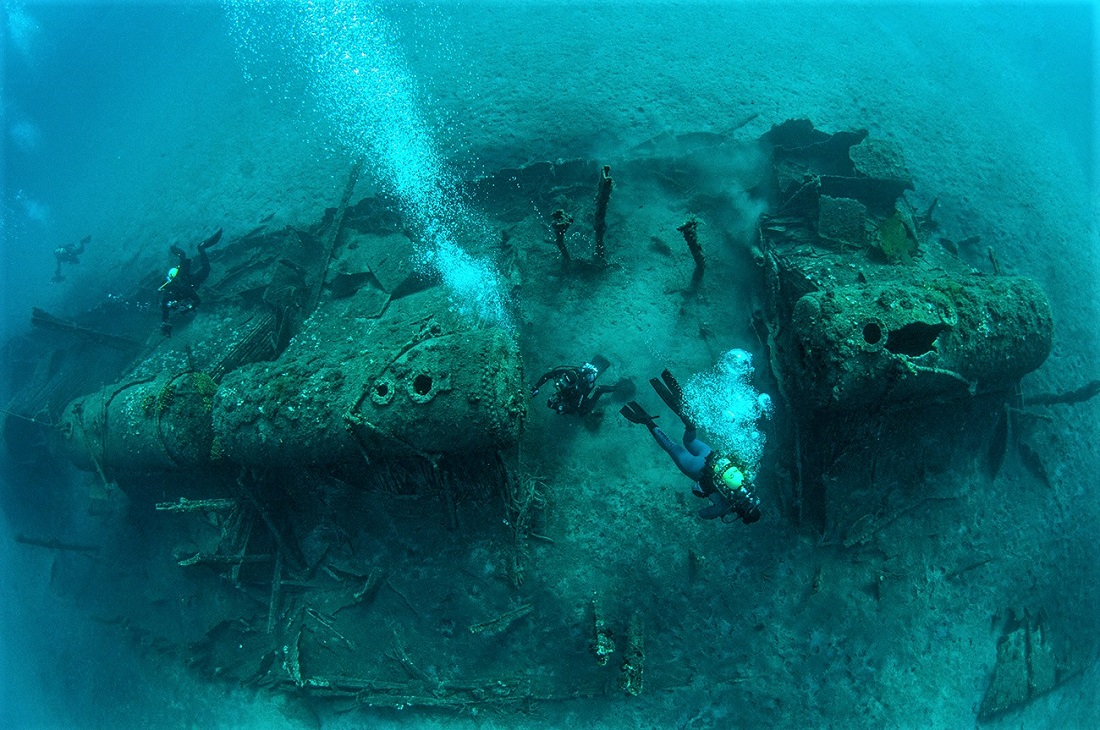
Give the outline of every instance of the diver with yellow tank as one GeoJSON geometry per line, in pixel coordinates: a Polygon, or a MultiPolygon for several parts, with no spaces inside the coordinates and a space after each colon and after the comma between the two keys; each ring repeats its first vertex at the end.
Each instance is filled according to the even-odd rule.
{"type": "Polygon", "coordinates": [[[697,512],[702,519],[716,519],[734,515],[748,525],[760,519],[759,500],[754,493],[751,470],[733,453],[721,453],[712,449],[697,437],[697,425],[685,414],[683,390],[669,370],[661,372],[661,379],[653,378],[650,382],[657,394],[680,418],[685,428],[682,445],[676,443],[655,424],[655,416],[649,414],[635,401],[628,402],[621,410],[621,414],[632,423],[645,425],[659,445],[666,451],[683,474],[695,481],[692,490],[696,497],[709,499],[711,503],[697,512]]]}

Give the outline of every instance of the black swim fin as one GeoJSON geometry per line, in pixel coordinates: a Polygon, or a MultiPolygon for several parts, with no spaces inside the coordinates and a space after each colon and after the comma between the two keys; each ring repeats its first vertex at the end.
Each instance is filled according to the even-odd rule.
{"type": "Polygon", "coordinates": [[[220,229],[209,238],[199,244],[198,248],[204,250],[215,245],[220,241],[223,231],[224,230],[220,229]]]}
{"type": "Polygon", "coordinates": [[[658,395],[665,403],[683,422],[686,428],[694,428],[694,424],[686,417],[683,411],[683,392],[678,382],[668,369],[661,372],[661,379],[651,378],[650,383],[658,395]]]}
{"type": "Polygon", "coordinates": [[[601,374],[607,370],[610,366],[610,361],[601,355],[596,354],[587,362],[595,367],[597,371],[597,375],[601,374]]]}
{"type": "Polygon", "coordinates": [[[625,418],[632,423],[644,425],[651,430],[656,427],[655,420],[656,416],[650,415],[635,401],[630,401],[619,411],[625,418]]]}

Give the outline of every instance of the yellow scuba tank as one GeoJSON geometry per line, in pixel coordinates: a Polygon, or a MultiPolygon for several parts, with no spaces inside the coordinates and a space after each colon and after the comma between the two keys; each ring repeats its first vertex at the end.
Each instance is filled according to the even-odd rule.
{"type": "Polygon", "coordinates": [[[712,486],[733,506],[744,505],[753,506],[757,505],[757,500],[751,489],[751,479],[744,467],[727,456],[718,455],[711,461],[709,478],[712,486]]]}

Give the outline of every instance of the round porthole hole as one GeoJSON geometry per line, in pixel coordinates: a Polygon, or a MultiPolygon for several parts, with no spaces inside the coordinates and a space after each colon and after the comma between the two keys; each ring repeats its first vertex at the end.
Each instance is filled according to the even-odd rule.
{"type": "Polygon", "coordinates": [[[421,373],[415,377],[413,383],[413,390],[418,395],[424,396],[431,392],[433,385],[433,380],[430,375],[421,373]]]}

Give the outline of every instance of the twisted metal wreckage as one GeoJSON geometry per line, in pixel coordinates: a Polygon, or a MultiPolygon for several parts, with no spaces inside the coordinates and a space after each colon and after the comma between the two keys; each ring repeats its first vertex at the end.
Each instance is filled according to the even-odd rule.
{"type": "MultiPolygon", "coordinates": [[[[4,435],[11,457],[30,463],[55,452],[165,514],[193,516],[176,557],[180,566],[206,565],[253,598],[247,609],[227,610],[187,652],[188,661],[222,678],[384,706],[464,707],[603,693],[615,685],[633,695],[642,691],[645,647],[642,617],[631,619],[616,682],[603,668],[615,646],[597,599],[589,607],[590,650],[599,669],[572,684],[503,670],[499,679],[446,682],[409,655],[406,628],[360,619],[383,588],[417,611],[392,575],[348,538],[349,522],[369,518],[356,510],[392,509],[394,496],[437,495],[454,529],[458,502],[501,494],[507,515],[513,582],[521,583],[533,518],[543,501],[538,480],[508,467],[501,455],[519,442],[526,409],[522,357],[510,332],[471,324],[454,314],[440,286],[412,271],[412,243],[390,201],[380,197],[351,202],[359,167],[355,167],[340,204],[310,230],[260,228],[217,250],[217,278],[190,326],[168,341],[137,342],[122,334],[145,316],[100,308],[69,322],[36,310],[37,333],[8,344],[13,392],[4,435]],[[377,645],[401,678],[379,679],[377,645]],[[392,498],[366,505],[351,496],[371,493],[392,498]]],[[[774,494],[787,518],[833,542],[857,546],[906,510],[938,496],[924,473],[975,469],[977,453],[989,454],[980,465],[995,472],[1008,441],[1006,420],[1019,412],[1019,379],[1042,364],[1051,349],[1053,322],[1044,293],[1028,278],[977,272],[959,258],[959,244],[939,236],[931,208],[917,213],[905,201],[911,178],[896,147],[861,132],[822,133],[806,121],[777,125],[760,140],[771,156],[770,178],[755,191],[770,198],[753,253],[762,273],[764,307],[754,316],[786,414],[779,424],[774,494]]],[[[577,161],[503,171],[471,188],[503,195],[495,205],[530,210],[531,199],[551,208],[564,190],[583,200],[593,168],[600,170],[597,201],[605,212],[611,189],[610,168],[577,161]]],[[[502,594],[498,613],[459,632],[470,657],[485,654],[470,638],[504,632],[536,609],[502,594]]],[[[1052,670],[1037,684],[993,682],[984,712],[993,713],[1051,687],[1056,680],[1052,670]]],[[[701,277],[705,258],[692,220],[681,227],[701,277]]],[[[660,156],[642,150],[618,172],[645,174],[660,156]]],[[[563,236],[574,219],[559,210],[553,216],[557,247],[569,265],[563,236]]],[[[731,144],[726,135],[694,135],[696,146],[731,144]]],[[[152,273],[142,291],[157,288],[152,273]]],[[[607,222],[596,220],[599,242],[607,222]]]]}

